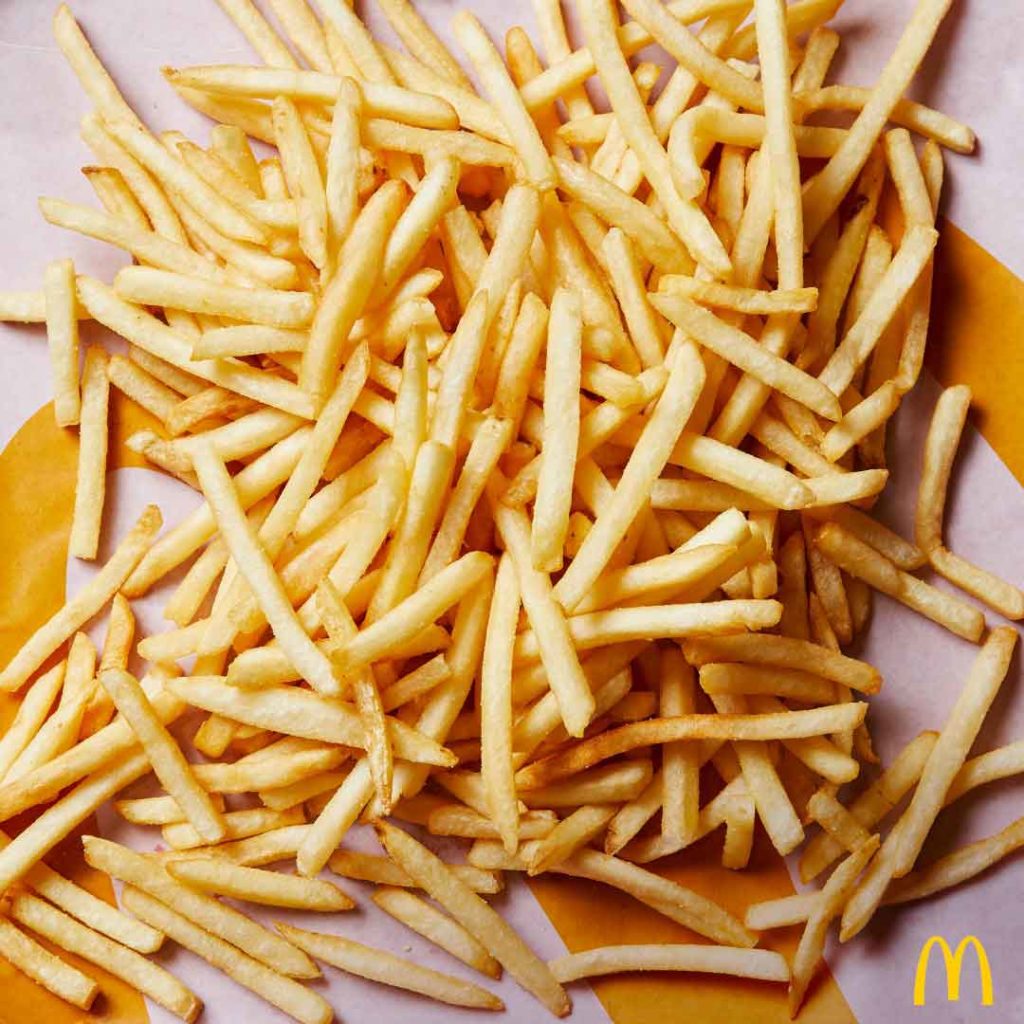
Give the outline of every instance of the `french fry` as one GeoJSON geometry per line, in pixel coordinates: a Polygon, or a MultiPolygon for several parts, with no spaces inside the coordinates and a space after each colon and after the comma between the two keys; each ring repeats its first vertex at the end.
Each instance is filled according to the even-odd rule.
{"type": "MultiPolygon", "coordinates": [[[[294,808],[284,811],[255,807],[226,812],[223,817],[225,828],[223,840],[234,840],[282,827],[301,823],[305,820],[300,808],[294,808]]],[[[163,838],[171,848],[178,850],[195,848],[208,845],[188,821],[167,823],[161,830],[163,838]]]]}
{"type": "Polygon", "coordinates": [[[342,970],[370,980],[415,992],[445,1003],[482,1009],[499,1010],[505,1007],[499,998],[475,984],[434,971],[381,950],[372,948],[342,937],[309,931],[281,923],[277,927],[286,937],[318,958],[342,970]]]}
{"type": "Polygon", "coordinates": [[[898,569],[882,555],[845,531],[836,523],[829,523],[819,529],[815,536],[815,543],[825,555],[841,568],[938,623],[960,636],[973,642],[978,642],[985,627],[984,617],[980,610],[898,569]]]}
{"type": "Polygon", "coordinates": [[[165,869],[173,878],[191,887],[212,894],[264,905],[325,912],[350,910],[356,905],[339,887],[327,881],[297,877],[229,863],[219,858],[197,859],[168,862],[165,869]]]}
{"type": "Polygon", "coordinates": [[[501,966],[494,958],[459,922],[449,917],[413,893],[401,888],[382,886],[375,890],[371,897],[376,905],[397,920],[464,963],[489,977],[497,979],[501,973],[501,966]]]}
{"type": "Polygon", "coordinates": [[[704,378],[703,365],[695,346],[688,343],[679,348],[664,390],[627,464],[612,501],[598,518],[573,562],[554,588],[554,597],[568,610],[573,610],[596,580],[640,509],[650,486],[661,472],[697,399],[704,378]]]}
{"type": "Polygon", "coordinates": [[[155,506],[148,506],[131,532],[126,535],[102,570],[46,623],[35,632],[11,660],[0,675],[0,690],[18,690],[33,672],[66,640],[82,625],[94,616],[111,599],[135,568],[150,546],[162,523],[159,511],[155,506]]]}
{"type": "Polygon", "coordinates": [[[202,1010],[202,1002],[172,974],[139,954],[101,935],[41,900],[27,894],[14,896],[10,913],[15,920],[59,946],[121,978],[185,1021],[194,1021],[202,1010]]]}
{"type": "Polygon", "coordinates": [[[803,711],[761,715],[714,715],[695,714],[631,723],[579,743],[564,754],[556,754],[545,760],[535,762],[517,773],[517,783],[522,790],[532,789],[640,746],[688,740],[715,739],[738,741],[762,741],[776,739],[795,739],[822,735],[858,725],[866,713],[866,707],[855,704],[845,704],[803,711]]]}
{"type": "MultiPolygon", "coordinates": [[[[290,976],[302,978],[319,977],[319,971],[309,958],[281,938],[227,905],[175,881],[158,861],[132,851],[118,844],[91,835],[83,838],[86,861],[90,864],[144,891],[151,897],[175,909],[176,913],[209,933],[232,943],[252,957],[290,976]]],[[[176,937],[159,925],[151,925],[171,938],[176,937]]]]}
{"type": "Polygon", "coordinates": [[[931,565],[944,577],[1011,619],[1024,618],[1024,592],[946,549],[942,540],[942,523],[950,475],[970,403],[970,390],[964,386],[945,389],[936,405],[925,444],[921,478],[915,515],[915,541],[928,555],[931,565]]]}
{"type": "Polygon", "coordinates": [[[765,950],[747,950],[724,946],[659,944],[655,945],[611,945],[564,956],[549,964],[559,981],[568,982],[584,978],[629,971],[678,971],[700,973],[724,974],[759,980],[784,982],[789,980],[789,966],[780,954],[765,950]]]}
{"type": "Polygon", "coordinates": [[[545,419],[541,458],[531,536],[531,554],[533,567],[540,572],[552,573],[561,569],[572,495],[572,481],[579,443],[579,404],[582,328],[578,301],[573,293],[559,288],[552,299],[548,333],[544,391],[545,419]]]}
{"type": "Polygon", "coordinates": [[[885,905],[899,904],[924,898],[967,881],[991,867],[1020,848],[1024,839],[1024,827],[1018,819],[996,834],[963,846],[929,864],[921,870],[912,872],[890,885],[883,901],[885,905]]]}
{"type": "Polygon", "coordinates": [[[1017,632],[1009,627],[996,627],[990,633],[975,662],[960,694],[932,750],[902,822],[893,875],[898,878],[908,873],[913,865],[941,807],[953,778],[961,767],[1006,674],[1017,639],[1017,632]]]}
{"type": "MultiPolygon", "coordinates": [[[[341,876],[393,887],[421,887],[416,879],[394,862],[385,857],[361,853],[340,848],[331,855],[329,866],[331,871],[341,876]]],[[[453,864],[448,866],[449,870],[474,892],[492,894],[501,891],[501,883],[496,873],[483,870],[472,865],[453,864]]]]}
{"type": "Polygon", "coordinates": [[[6,917],[0,917],[0,951],[6,961],[56,996],[84,1010],[89,1010],[100,990],[96,982],[40,945],[9,922],[6,917]]]}
{"type": "Polygon", "coordinates": [[[860,845],[835,870],[823,888],[818,900],[812,909],[793,960],[789,997],[790,1017],[795,1017],[801,1005],[808,986],[823,955],[826,933],[831,920],[840,913],[853,890],[858,876],[877,851],[880,841],[878,836],[872,836],[860,845]]]}
{"type": "Polygon", "coordinates": [[[882,130],[890,113],[897,104],[930,44],[949,6],[947,0],[923,0],[916,7],[897,45],[877,82],[870,98],[857,117],[844,143],[807,190],[803,198],[806,244],[812,244],[825,222],[832,214],[867,158],[882,130]]]}
{"type": "Polygon", "coordinates": [[[378,826],[378,834],[389,855],[482,944],[521,985],[557,1016],[564,1016],[571,1010],[568,997],[546,967],[506,923],[447,868],[445,864],[405,832],[385,823],[378,826]]]}
{"type": "Polygon", "coordinates": [[[333,1009],[321,996],[290,978],[278,973],[211,933],[205,931],[172,908],[133,886],[125,886],[123,897],[126,908],[151,925],[160,929],[181,945],[195,953],[239,983],[244,985],[303,1024],[325,1024],[333,1019],[333,1009]]]}
{"type": "Polygon", "coordinates": [[[604,805],[584,805],[560,821],[556,827],[534,847],[528,866],[528,874],[537,875],[549,870],[568,858],[599,835],[611,821],[615,813],[615,807],[604,805]]]}
{"type": "Polygon", "coordinates": [[[153,709],[137,680],[126,672],[118,670],[109,670],[100,676],[101,683],[140,741],[162,785],[177,801],[204,842],[217,842],[226,837],[226,827],[223,817],[194,777],[183,754],[153,709]]]}
{"type": "Polygon", "coordinates": [[[688,248],[692,256],[719,277],[726,277],[731,269],[729,258],[702,211],[693,203],[681,197],[675,187],[666,153],[650,125],[649,118],[617,39],[617,19],[610,6],[602,0],[588,0],[580,9],[584,37],[598,75],[609,96],[612,107],[629,147],[633,151],[664,208],[670,226],[688,248]]]}

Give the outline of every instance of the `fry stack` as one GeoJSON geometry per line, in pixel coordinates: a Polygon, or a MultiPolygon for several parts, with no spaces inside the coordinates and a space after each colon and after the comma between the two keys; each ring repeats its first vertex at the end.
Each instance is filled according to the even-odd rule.
{"type": "Polygon", "coordinates": [[[41,198],[48,222],[119,246],[135,259],[106,284],[61,259],[48,266],[40,292],[0,294],[3,319],[46,323],[58,422],[81,440],[70,554],[95,560],[102,532],[111,385],[153,418],[128,446],[203,496],[198,510],[166,529],[150,507],[91,582],[35,633],[0,673],[0,689],[25,695],[0,748],[0,821],[48,805],[0,850],[0,953],[57,996],[88,1009],[97,983],[37,944],[38,935],[120,976],[187,1021],[202,1002],[148,956],[170,938],[302,1022],[332,1020],[332,1006],[306,985],[322,964],[464,1007],[502,1008],[486,987],[329,933],[262,925],[217,897],[337,914],[356,902],[320,872],[375,883],[374,904],[488,980],[506,970],[555,1015],[571,1011],[564,983],[607,972],[650,969],[713,972],[789,985],[789,1011],[797,1015],[835,920],[845,942],[884,904],[918,899],[974,875],[1022,843],[1021,825],[923,867],[920,852],[941,808],[982,783],[1024,770],[1020,744],[968,758],[1008,667],[1017,632],[915,574],[926,564],[1003,616],[1024,618],[1024,594],[944,546],[941,513],[971,395],[961,387],[943,394],[927,444],[915,540],[900,537],[870,512],[886,484],[886,426],[923,368],[944,148],[969,153],[971,130],[903,96],[950,3],[921,0],[873,89],[826,84],[840,38],[827,25],[840,0],[625,0],[626,23],[608,0],[574,0],[580,46],[570,43],[558,0],[535,0],[544,59],[519,27],[498,47],[470,11],[455,15],[456,59],[406,0],[378,0],[404,49],[380,44],[343,0],[267,0],[273,21],[246,0],[219,0],[263,63],[164,69],[170,87],[213,121],[206,142],[147,126],[130,108],[65,6],[55,14],[55,37],[93,107],[81,121],[98,207],[41,198]],[[841,651],[867,629],[876,589],[981,648],[954,710],[878,772],[865,713],[883,681],[876,668],[841,651]],[[543,963],[486,901],[509,872],[570,874],[616,887],[684,927],[693,940],[679,945],[606,947],[543,963]],[[742,871],[761,826],[780,855],[801,849],[801,876],[819,889],[748,908],[745,918],[657,873],[658,862],[723,829],[722,865],[742,871]],[[124,883],[121,911],[95,899],[45,865],[46,853],[110,799],[127,822],[159,828],[160,852],[137,852],[95,835],[83,840],[87,863],[124,883]],[[159,588],[168,630],[137,639],[131,602],[159,588]],[[760,930],[804,927],[795,960],[756,947],[760,930]],[[415,835],[469,839],[467,863],[445,863],[415,835]],[[94,319],[128,346],[79,350],[79,320],[94,319]],[[384,853],[360,854],[343,844],[357,823],[374,824],[384,853]],[[81,629],[109,608],[106,642],[98,652],[81,629]],[[632,59],[653,42],[672,60],[668,68],[632,59]],[[153,773],[157,795],[118,795],[153,773]],[[815,123],[835,110],[850,113],[846,128],[815,123]],[[168,731],[190,708],[198,729],[168,731]]]}

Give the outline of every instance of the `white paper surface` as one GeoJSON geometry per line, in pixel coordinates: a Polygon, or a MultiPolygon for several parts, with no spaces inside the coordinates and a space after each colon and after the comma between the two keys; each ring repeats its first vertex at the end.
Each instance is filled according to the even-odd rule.
{"type": "MultiPolygon", "coordinates": [[[[926,1021],[1024,1020],[1024,974],[1015,962],[1024,930],[1019,922],[1024,863],[1018,858],[951,894],[894,912],[884,910],[868,930],[829,959],[845,996],[862,1022],[876,1024],[916,1017],[926,1021]],[[973,968],[965,970],[962,1003],[946,1004],[942,970],[930,971],[928,1010],[911,1007],[913,972],[922,941],[937,932],[954,941],[971,932],[982,938],[992,962],[997,1006],[978,1010],[973,968]]],[[[126,259],[109,247],[48,227],[36,211],[36,197],[46,193],[92,204],[91,190],[78,170],[91,156],[77,137],[77,124],[88,105],[49,34],[52,4],[35,0],[0,2],[0,141],[0,283],[6,288],[38,288],[48,259],[70,254],[85,271],[108,279],[126,259]]],[[[1024,74],[1017,54],[1024,16],[1020,0],[959,0],[912,94],[972,123],[982,140],[976,157],[948,157],[950,218],[1018,274],[1024,274],[1017,192],[1024,147],[1017,124],[1024,105],[1024,74]]],[[[248,47],[212,0],[78,0],[73,5],[93,43],[143,118],[155,129],[179,128],[203,141],[208,124],[183,105],[159,76],[160,65],[252,60],[248,47]]],[[[940,728],[977,649],[877,595],[874,620],[863,652],[885,675],[884,691],[872,700],[873,731],[884,761],[921,728],[940,728]]],[[[981,437],[971,436],[959,460],[947,522],[953,548],[1019,583],[1024,579],[1024,498],[1020,487],[981,437]]],[[[52,394],[42,330],[0,324],[0,445],[52,394]]],[[[844,35],[840,80],[870,85],[901,29],[913,0],[849,0],[837,23],[844,35]]],[[[326,992],[344,1021],[473,1021],[471,1012],[440,1007],[326,970],[326,992]]],[[[937,387],[927,379],[899,412],[898,447],[891,446],[892,478],[882,517],[908,535],[923,435],[937,387]]],[[[1024,780],[1008,780],[967,796],[943,820],[943,848],[929,844],[929,856],[992,833],[1024,813],[1024,780]]],[[[334,919],[345,934],[469,978],[473,973],[381,914],[367,898],[368,887],[346,882],[362,909],[334,919]]],[[[166,959],[207,1001],[207,1022],[275,1021],[282,1015],[180,950],[166,959]]],[[[141,469],[115,473],[116,513],[106,521],[108,535],[121,535],[144,503],[155,499],[173,525],[196,499],[173,480],[141,469]]],[[[462,5],[474,9],[496,36],[517,21],[534,30],[532,14],[526,2],[422,0],[416,5],[447,40],[450,16],[462,5]]],[[[526,888],[514,883],[497,905],[545,957],[561,953],[562,944],[526,888]]],[[[979,751],[1024,736],[1024,706],[1018,658],[975,749],[979,751]]],[[[510,1008],[505,1020],[534,1021],[544,1016],[538,1005],[507,980],[494,987],[510,1008]]],[[[575,1022],[607,1019],[587,987],[575,985],[575,1022]]],[[[107,811],[101,822],[110,835],[151,847],[156,832],[132,834],[107,811]]],[[[161,594],[137,604],[145,627],[160,628],[161,594]]],[[[93,570],[74,562],[68,569],[71,588],[93,570]]],[[[372,850],[373,838],[358,835],[352,842],[372,850]]]]}

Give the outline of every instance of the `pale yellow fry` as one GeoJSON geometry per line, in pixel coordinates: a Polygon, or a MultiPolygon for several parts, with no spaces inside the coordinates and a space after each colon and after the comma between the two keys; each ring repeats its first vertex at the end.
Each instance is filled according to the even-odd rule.
{"type": "Polygon", "coordinates": [[[54,15],[53,22],[54,37],[65,58],[78,78],[83,89],[105,120],[123,120],[141,129],[143,124],[121,94],[116,85],[90,45],[67,5],[61,4],[54,15]]]}
{"type": "Polygon", "coordinates": [[[582,325],[579,303],[573,292],[559,288],[552,297],[548,331],[544,386],[544,426],[541,459],[531,533],[531,559],[534,569],[547,574],[561,569],[571,503],[573,473],[577,458],[580,425],[578,396],[580,388],[582,325]]]}
{"type": "Polygon", "coordinates": [[[951,4],[950,0],[919,0],[909,22],[842,146],[810,184],[804,194],[803,202],[806,245],[812,244],[827,220],[833,214],[869,155],[897,102],[901,99],[951,4]]]}
{"type": "Polygon", "coordinates": [[[9,771],[32,741],[47,718],[54,701],[64,682],[66,662],[61,661],[35,680],[19,704],[17,713],[0,740],[0,782],[5,780],[9,771]]]}
{"type": "MultiPolygon", "coordinates": [[[[662,752],[663,793],[661,830],[663,835],[686,842],[695,835],[698,828],[700,749],[697,743],[672,743],[664,745],[662,752]]],[[[679,648],[671,647],[662,652],[660,665],[661,681],[659,700],[659,714],[663,717],[674,717],[695,712],[696,683],[694,671],[686,662],[679,648]]]]}
{"type": "Polygon", "coordinates": [[[455,15],[452,25],[456,37],[480,78],[485,91],[502,121],[524,165],[527,178],[540,192],[555,188],[556,174],[538,130],[496,49],[478,19],[468,10],[455,15]]]}
{"type": "Polygon", "coordinates": [[[844,530],[838,524],[829,523],[819,529],[814,542],[828,558],[841,568],[922,614],[967,640],[978,643],[985,628],[985,619],[981,610],[897,568],[881,554],[844,530]]]}
{"type": "Polygon", "coordinates": [[[883,384],[871,394],[845,413],[842,419],[828,430],[820,446],[821,454],[831,462],[836,462],[854,446],[883,424],[896,412],[902,396],[896,383],[890,380],[883,384]]]}
{"type": "Polygon", "coordinates": [[[427,582],[454,560],[462,544],[472,513],[480,499],[492,471],[511,440],[511,424],[509,420],[487,419],[476,431],[455,486],[450,495],[443,515],[421,570],[419,580],[421,585],[427,582]]]}
{"type": "Polygon", "coordinates": [[[481,725],[481,773],[492,815],[508,852],[514,851],[518,844],[519,815],[514,779],[512,747],[512,656],[520,606],[519,586],[512,559],[506,553],[499,563],[488,621],[481,671],[480,705],[481,725]]]}
{"type": "Polygon", "coordinates": [[[122,897],[127,909],[151,925],[159,928],[175,941],[283,1011],[304,1024],[328,1024],[334,1017],[333,1009],[319,994],[265,966],[237,948],[194,924],[175,910],[132,886],[126,886],[122,897]]]}
{"type": "Polygon", "coordinates": [[[330,245],[335,248],[345,241],[357,215],[358,204],[359,156],[360,137],[359,122],[362,106],[362,96],[357,84],[348,78],[342,82],[333,110],[331,133],[327,154],[325,183],[330,245]]]}
{"type": "Polygon", "coordinates": [[[379,4],[387,19],[411,55],[423,64],[455,85],[468,90],[472,88],[470,81],[456,60],[411,3],[406,0],[382,0],[379,4]]]}
{"type": "Polygon", "coordinates": [[[623,52],[619,47],[617,18],[608,0],[585,0],[579,7],[584,36],[599,77],[606,90],[624,136],[665,210],[668,222],[696,260],[718,277],[727,277],[731,271],[731,264],[723,246],[700,208],[680,196],[674,184],[667,155],[652,128],[646,107],[640,96],[623,52]]]}
{"type": "Polygon", "coordinates": [[[453,157],[446,156],[438,159],[421,181],[414,196],[398,220],[387,243],[381,275],[375,298],[378,302],[393,292],[419,254],[443,215],[449,211],[456,201],[461,168],[459,162],[453,157]]]}
{"type": "MultiPolygon", "coordinates": [[[[304,823],[304,816],[299,808],[278,811],[263,807],[254,807],[228,812],[223,815],[225,827],[223,840],[234,840],[291,825],[304,823]]],[[[188,821],[167,823],[161,830],[162,836],[169,847],[177,850],[192,849],[208,845],[188,821]]]]}
{"type": "Polygon", "coordinates": [[[323,177],[306,128],[294,103],[287,97],[279,94],[273,100],[271,111],[276,143],[289,191],[296,203],[298,210],[299,245],[315,266],[322,269],[328,261],[328,209],[323,177]]]}
{"type": "Polygon", "coordinates": [[[100,675],[100,681],[121,713],[135,732],[164,788],[173,796],[201,837],[208,843],[220,841],[227,834],[224,819],[205,791],[197,782],[182,752],[154,711],[147,697],[136,679],[125,671],[109,670],[100,675]]]}
{"type": "Polygon", "coordinates": [[[599,515],[576,557],[554,589],[554,597],[569,611],[576,607],[604,569],[618,544],[643,506],[653,482],[660,474],[676,445],[682,430],[695,405],[705,378],[700,354],[692,343],[684,343],[677,351],[665,388],[631,455],[611,501],[599,515]]]}
{"type": "Polygon", "coordinates": [[[41,900],[26,894],[15,896],[11,906],[11,914],[14,919],[61,947],[115,975],[186,1021],[194,1021],[202,1009],[202,1002],[172,974],[139,954],[101,935],[41,900]]]}
{"type": "Polygon", "coordinates": [[[594,699],[575,652],[565,617],[555,598],[547,575],[536,571],[532,566],[529,548],[529,530],[524,514],[500,505],[494,511],[496,524],[516,569],[524,608],[536,634],[541,659],[548,671],[550,686],[556,697],[561,715],[570,735],[580,736],[594,713],[594,699]]]}
{"type": "Polygon", "coordinates": [[[575,854],[579,849],[587,845],[605,829],[616,814],[616,807],[597,804],[582,806],[562,820],[548,835],[535,844],[528,862],[528,874],[537,875],[552,869],[575,854]]]}
{"type": "Polygon", "coordinates": [[[822,383],[755,342],[748,335],[682,296],[655,292],[649,298],[657,310],[703,345],[741,369],[827,419],[839,420],[841,412],[836,396],[822,383]]]}
{"type": "MultiPolygon", "coordinates": [[[[114,877],[139,888],[169,906],[197,926],[247,951],[248,955],[293,977],[310,978],[320,976],[316,966],[302,953],[273,933],[226,904],[173,880],[158,859],[137,853],[116,843],[93,836],[85,836],[83,845],[87,862],[114,877]]],[[[160,931],[167,932],[161,926],[155,926],[160,931]]]]}
{"type": "Polygon", "coordinates": [[[334,663],[342,678],[354,673],[362,667],[384,656],[395,643],[410,639],[432,623],[446,610],[459,601],[483,578],[493,572],[493,558],[484,552],[474,551],[466,554],[369,626],[365,627],[348,642],[338,647],[334,657],[334,663]]]}
{"type": "Polygon", "coordinates": [[[269,558],[257,539],[240,503],[238,494],[218,454],[207,444],[200,443],[193,451],[193,462],[209,505],[236,564],[248,582],[276,636],[291,660],[313,686],[322,693],[335,694],[339,693],[339,683],[329,661],[313,643],[299,622],[269,558]]]}
{"type": "Polygon", "coordinates": [[[191,887],[213,894],[258,904],[324,912],[351,910],[356,904],[336,885],[320,879],[310,879],[233,864],[218,858],[203,859],[198,858],[167,863],[167,871],[172,877],[191,887]]]}
{"type": "MultiPolygon", "coordinates": [[[[917,781],[937,738],[937,733],[926,732],[920,734],[904,747],[878,779],[850,804],[850,814],[868,831],[884,818],[917,781]]],[[[816,877],[842,854],[844,848],[828,834],[821,833],[810,840],[801,857],[800,866],[802,880],[806,882],[816,877]]]]}
{"type": "Polygon", "coordinates": [[[965,385],[945,389],[936,404],[925,444],[915,517],[915,539],[920,547],[927,552],[932,567],[944,577],[1011,619],[1024,618],[1024,594],[1016,587],[947,550],[942,541],[942,529],[949,482],[958,447],[969,409],[971,392],[965,385]]]}
{"type": "Polygon", "coordinates": [[[679,241],[665,223],[643,203],[635,199],[599,174],[576,162],[555,156],[554,165],[558,174],[558,187],[571,197],[587,205],[608,224],[619,228],[628,235],[645,257],[665,272],[684,272],[691,264],[679,241]]]}
{"type": "Polygon", "coordinates": [[[35,670],[66,640],[80,627],[100,611],[119,589],[144,555],[162,524],[159,510],[154,506],[147,506],[133,529],[126,535],[102,570],[49,620],[34,633],[14,656],[0,675],[0,690],[13,691],[19,689],[35,670]]]}
{"type": "Polygon", "coordinates": [[[779,289],[768,291],[700,280],[696,278],[680,275],[664,275],[659,282],[659,290],[682,295],[701,304],[718,307],[746,314],[760,315],[813,312],[817,303],[817,289],[808,287],[785,290],[779,289]]]}
{"type": "Polygon", "coordinates": [[[842,394],[851,383],[856,372],[875,348],[883,332],[896,314],[900,305],[922,273],[932,255],[938,236],[931,226],[915,225],[905,235],[896,254],[871,297],[830,358],[818,379],[837,395],[842,394]]]}
{"type": "MultiPolygon", "coordinates": [[[[340,849],[333,853],[330,859],[330,869],[340,876],[392,887],[418,887],[417,881],[392,860],[384,856],[360,853],[345,849],[340,849]]],[[[499,892],[502,888],[499,876],[496,872],[478,868],[468,864],[447,864],[447,868],[474,892],[492,894],[499,892]]]]}
{"type": "Polygon", "coordinates": [[[407,189],[401,181],[390,181],[381,186],[367,202],[352,225],[337,257],[338,270],[331,279],[323,293],[313,321],[299,376],[301,386],[316,396],[320,405],[326,399],[338,371],[351,351],[349,336],[356,321],[361,314],[378,278],[388,237],[406,202],[407,189]]]}
{"type": "Polygon", "coordinates": [[[745,950],[727,946],[668,944],[637,945],[610,945],[574,954],[568,954],[549,963],[558,980],[565,982],[620,972],[651,971],[673,971],[718,974],[768,981],[784,982],[789,980],[789,966],[781,954],[767,950],[745,950]]]}
{"type": "Polygon", "coordinates": [[[400,922],[463,962],[491,978],[500,978],[501,966],[461,924],[415,894],[401,888],[382,886],[374,891],[371,897],[376,905],[400,922]]]}
{"type": "Polygon", "coordinates": [[[451,1005],[493,1010],[503,1009],[504,1005],[500,999],[477,985],[424,967],[379,949],[372,948],[342,937],[315,932],[280,923],[278,929],[294,943],[319,959],[349,973],[381,983],[408,990],[451,1005]]]}
{"type": "Polygon", "coordinates": [[[119,335],[156,358],[179,369],[252,399],[304,418],[313,418],[313,403],[309,396],[293,383],[238,360],[193,360],[190,343],[177,332],[138,306],[124,301],[108,286],[92,278],[80,277],[78,283],[80,300],[87,306],[94,318],[119,335]]]}
{"type": "Polygon", "coordinates": [[[899,841],[893,868],[894,878],[906,875],[912,868],[939,811],[954,777],[961,767],[1007,672],[1017,638],[1017,631],[1010,627],[996,627],[990,633],[975,662],[928,759],[909,806],[901,820],[899,841]]]}
{"type": "MultiPolygon", "coordinates": [[[[386,814],[390,811],[393,770],[393,756],[387,732],[387,723],[376,679],[371,669],[365,668],[353,681],[357,707],[367,737],[367,760],[379,798],[386,814]]],[[[329,579],[324,579],[317,588],[317,603],[323,623],[332,642],[342,645],[356,635],[358,631],[354,621],[338,592],[329,579]]]]}
{"type": "Polygon", "coordinates": [[[283,67],[295,67],[296,63],[291,53],[251,0],[217,0],[218,4],[241,32],[255,52],[270,66],[283,67]]]}
{"type": "Polygon", "coordinates": [[[0,917],[0,953],[9,964],[19,970],[48,991],[67,1002],[84,1010],[89,1010],[100,990],[96,982],[40,945],[9,922],[6,917],[0,917]]]}
{"type": "Polygon", "coordinates": [[[230,238],[257,243],[266,241],[267,231],[247,214],[229,202],[182,162],[165,149],[161,142],[143,130],[123,121],[108,121],[105,128],[125,149],[172,193],[190,205],[218,231],[230,238]]]}
{"type": "MultiPolygon", "coordinates": [[[[248,690],[227,685],[222,677],[193,676],[184,681],[169,681],[168,685],[190,704],[253,726],[290,735],[351,747],[363,748],[367,741],[355,708],[339,701],[330,700],[308,690],[290,686],[277,686],[248,690]]],[[[409,760],[422,761],[450,767],[455,759],[438,744],[396,719],[389,719],[389,728],[396,755],[409,760]]]]}
{"type": "Polygon", "coordinates": [[[878,836],[872,836],[851,853],[835,870],[821,891],[820,897],[812,909],[793,960],[789,997],[789,1006],[791,1018],[796,1016],[813,975],[823,955],[827,931],[832,920],[841,913],[857,882],[858,877],[878,849],[880,840],[878,836]]]}
{"type": "Polygon", "coordinates": [[[79,351],[77,299],[73,261],[67,259],[48,263],[44,275],[44,289],[48,343],[54,390],[54,410],[57,426],[64,427],[78,423],[81,409],[81,399],[79,389],[79,351]]]}
{"type": "Polygon", "coordinates": [[[924,898],[962,883],[980,874],[1011,854],[1024,845],[1024,823],[1018,819],[996,834],[958,848],[951,853],[932,862],[922,869],[909,874],[890,886],[885,895],[884,904],[898,904],[924,898]]]}
{"type": "Polygon", "coordinates": [[[547,968],[502,918],[455,876],[443,862],[405,832],[387,824],[380,824],[377,831],[390,856],[480,942],[509,972],[524,987],[557,1016],[565,1016],[571,1009],[568,997],[547,968]]]}
{"type": "Polygon", "coordinates": [[[79,455],[69,553],[79,558],[93,560],[97,556],[105,495],[108,430],[109,381],[107,375],[108,359],[104,350],[96,346],[90,346],[86,351],[82,380],[81,424],[79,432],[79,455]]]}

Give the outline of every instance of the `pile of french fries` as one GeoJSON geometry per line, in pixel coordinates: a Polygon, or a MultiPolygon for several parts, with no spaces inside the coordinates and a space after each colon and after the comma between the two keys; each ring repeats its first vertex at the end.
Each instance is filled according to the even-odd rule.
{"type": "Polygon", "coordinates": [[[1024,618],[1024,594],[944,546],[943,505],[971,394],[960,386],[941,395],[927,440],[913,542],[870,515],[886,481],[886,427],[923,367],[944,148],[969,153],[971,130],[903,97],[951,1],[920,0],[873,89],[825,84],[840,38],[825,25],[842,0],[625,0],[626,23],[608,0],[573,0],[583,46],[572,49],[558,0],[534,0],[545,60],[519,27],[498,48],[468,10],[453,19],[464,69],[407,0],[377,0],[405,50],[379,44],[344,0],[267,0],[273,23],[247,0],[219,0],[264,63],[166,69],[169,85],[215,122],[205,147],[172,130],[155,135],[130,108],[65,6],[55,14],[55,38],[93,106],[81,123],[99,208],[42,198],[47,221],[121,247],[135,259],[107,285],[61,259],[47,267],[41,292],[0,294],[0,317],[46,324],[58,424],[80,435],[71,555],[95,560],[102,531],[111,385],[151,415],[129,447],[202,494],[199,509],[161,534],[161,513],[150,506],[94,577],[26,641],[0,674],[0,689],[25,695],[0,744],[0,822],[36,808],[34,820],[0,847],[0,954],[52,993],[87,1010],[98,982],[39,944],[38,936],[116,975],[189,1022],[202,1001],[149,955],[171,939],[303,1023],[331,1021],[334,1009],[303,981],[319,976],[319,963],[459,1006],[502,1008],[487,988],[326,932],[263,925],[219,899],[344,914],[356,901],[320,872],[376,884],[375,905],[489,980],[506,970],[555,1015],[571,1010],[564,982],[622,970],[711,972],[786,984],[794,1017],[815,975],[833,921],[847,941],[884,905],[919,899],[969,879],[1024,843],[1024,818],[992,838],[921,865],[920,852],[942,808],[983,783],[1024,771],[1024,742],[968,757],[1009,665],[1017,631],[987,624],[981,607],[915,574],[927,566],[1003,617],[1024,618]],[[875,667],[840,652],[867,627],[876,589],[981,648],[953,712],[878,771],[864,714],[883,681],[875,667]],[[694,933],[693,944],[602,947],[543,963],[487,902],[509,871],[580,876],[621,890],[694,933]],[[759,822],[780,855],[798,850],[806,892],[734,913],[647,867],[724,827],[723,865],[744,869],[759,822]],[[44,857],[102,805],[152,772],[163,792],[113,801],[124,820],[161,829],[154,853],[86,835],[86,862],[124,884],[119,910],[49,868],[44,857]],[[169,630],[137,639],[131,601],[164,584],[169,630]],[[755,946],[763,929],[803,925],[795,960],[755,946]],[[467,863],[445,863],[414,835],[469,839],[467,863]],[[81,319],[93,319],[128,344],[78,350],[81,319]],[[371,856],[342,845],[356,823],[373,823],[384,852],[371,856]],[[630,59],[654,41],[675,62],[671,69],[630,59]],[[810,123],[820,112],[850,111],[846,128],[810,123]],[[82,628],[108,614],[101,652],[82,628]]]}

